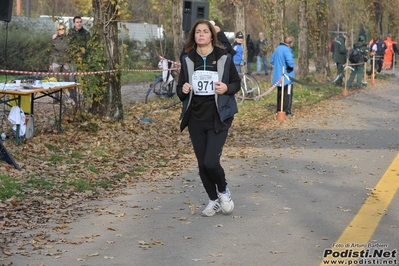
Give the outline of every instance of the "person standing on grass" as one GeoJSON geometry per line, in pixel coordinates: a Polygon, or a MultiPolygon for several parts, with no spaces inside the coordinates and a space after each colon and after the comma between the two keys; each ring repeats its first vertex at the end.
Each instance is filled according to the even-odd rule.
{"type": "Polygon", "coordinates": [[[259,39],[256,44],[255,48],[255,52],[257,59],[257,74],[259,75],[261,74],[262,64],[264,67],[265,75],[268,75],[269,73],[267,61],[267,41],[265,37],[263,32],[259,32],[258,37],[259,35],[259,39]]]}
{"type": "Polygon", "coordinates": [[[252,40],[251,39],[250,34],[247,34],[246,42],[247,52],[247,73],[250,75],[252,72],[251,68],[251,64],[253,61],[253,60],[255,53],[255,47],[252,40]]]}
{"type": "Polygon", "coordinates": [[[333,59],[336,64],[337,68],[337,75],[339,75],[338,79],[336,81],[336,85],[339,86],[343,86],[344,68],[345,63],[346,65],[347,59],[347,53],[346,42],[347,42],[349,38],[349,34],[347,33],[343,33],[345,34],[339,34],[335,41],[334,46],[333,59]]]}
{"type": "Polygon", "coordinates": [[[198,20],[188,34],[181,63],[181,69],[176,91],[179,98],[182,102],[182,109],[180,127],[182,132],[187,126],[198,164],[200,177],[209,199],[208,204],[202,212],[202,216],[212,216],[221,211],[226,214],[233,213],[234,205],[227,183],[224,170],[220,163],[220,159],[225,142],[234,117],[238,110],[234,94],[240,90],[240,77],[235,67],[232,57],[218,41],[215,29],[208,20],[198,20]]]}
{"type": "Polygon", "coordinates": [[[382,39],[378,36],[375,36],[371,42],[370,47],[370,57],[374,57],[375,61],[376,74],[377,73],[381,73],[383,65],[383,59],[385,52],[385,48],[386,48],[385,44],[382,39]]]}
{"type": "Polygon", "coordinates": [[[231,46],[235,51],[236,52],[233,57],[233,59],[236,69],[238,73],[241,73],[241,66],[244,65],[243,57],[244,53],[242,45],[244,38],[244,36],[242,32],[240,31],[236,33],[235,40],[231,46]]]}
{"type": "Polygon", "coordinates": [[[353,69],[350,75],[348,80],[347,87],[350,88],[352,87],[352,83],[357,75],[357,87],[361,87],[364,75],[364,70],[365,62],[367,62],[367,54],[369,53],[367,45],[365,42],[365,37],[362,35],[360,35],[357,42],[354,45],[355,48],[359,49],[359,50],[361,54],[361,61],[351,66],[353,69]]]}
{"type": "Polygon", "coordinates": [[[273,84],[277,84],[277,112],[284,111],[286,115],[291,117],[294,116],[291,111],[293,96],[293,82],[284,75],[284,88],[282,88],[281,77],[285,74],[290,77],[295,77],[294,69],[295,65],[294,56],[292,52],[292,48],[295,40],[293,36],[289,36],[284,38],[284,42],[279,44],[273,53],[270,60],[271,65],[273,65],[273,78],[272,80],[273,84]],[[282,90],[284,90],[283,109],[281,111],[281,100],[282,90]],[[282,72],[284,67],[284,73],[282,72]]]}

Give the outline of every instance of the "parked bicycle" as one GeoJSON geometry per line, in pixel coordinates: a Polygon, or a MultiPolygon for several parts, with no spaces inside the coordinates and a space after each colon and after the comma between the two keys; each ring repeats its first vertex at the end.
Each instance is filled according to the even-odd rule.
{"type": "Polygon", "coordinates": [[[163,69],[162,75],[155,75],[155,79],[150,85],[146,92],[145,101],[146,104],[161,97],[172,98],[175,94],[175,86],[173,77],[171,73],[172,64],[165,59],[161,58],[160,62],[158,63],[158,67],[163,69]]]}
{"type": "Polygon", "coordinates": [[[244,73],[245,74],[240,74],[241,78],[241,89],[236,95],[238,99],[238,101],[242,103],[243,102],[247,99],[257,100],[261,100],[256,96],[260,96],[261,92],[258,81],[257,82],[256,78],[248,74],[244,73]]]}

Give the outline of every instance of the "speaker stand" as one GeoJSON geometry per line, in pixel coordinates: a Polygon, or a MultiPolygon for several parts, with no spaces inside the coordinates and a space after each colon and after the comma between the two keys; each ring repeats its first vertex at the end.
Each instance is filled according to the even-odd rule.
{"type": "Polygon", "coordinates": [[[3,141],[0,140],[0,160],[2,160],[8,163],[9,164],[13,165],[17,170],[21,170],[19,166],[12,157],[10,153],[8,151],[3,144],[3,141]]]}

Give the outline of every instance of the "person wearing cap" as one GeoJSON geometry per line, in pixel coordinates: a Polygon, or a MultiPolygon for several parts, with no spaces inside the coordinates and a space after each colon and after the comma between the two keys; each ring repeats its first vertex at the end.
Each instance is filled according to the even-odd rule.
{"type": "Polygon", "coordinates": [[[365,37],[362,35],[360,35],[357,42],[354,44],[354,48],[358,48],[362,56],[362,60],[356,64],[350,66],[353,68],[353,69],[348,80],[347,87],[350,88],[352,87],[352,83],[357,75],[357,87],[361,87],[364,75],[364,68],[365,64],[364,63],[368,61],[367,54],[369,53],[368,49],[367,44],[365,41],[365,37]]]}
{"type": "Polygon", "coordinates": [[[244,38],[243,32],[239,31],[236,33],[235,40],[232,45],[232,46],[236,53],[233,57],[234,64],[236,68],[238,73],[241,73],[241,65],[244,65],[243,56],[243,49],[242,45],[244,38]]]}
{"type": "Polygon", "coordinates": [[[333,57],[335,64],[336,62],[338,79],[336,81],[336,85],[341,86],[343,86],[344,68],[345,63],[346,65],[347,57],[347,50],[345,42],[349,40],[349,36],[348,32],[343,34],[341,32],[335,41],[333,57]]]}

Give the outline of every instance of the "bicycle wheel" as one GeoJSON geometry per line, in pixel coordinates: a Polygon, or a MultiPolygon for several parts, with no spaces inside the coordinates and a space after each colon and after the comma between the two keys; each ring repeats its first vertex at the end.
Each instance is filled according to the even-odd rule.
{"type": "Polygon", "coordinates": [[[236,94],[237,102],[239,103],[243,103],[245,100],[246,95],[245,90],[242,85],[241,88],[236,94]]]}
{"type": "Polygon", "coordinates": [[[146,93],[145,102],[146,104],[151,102],[155,100],[159,97],[159,92],[161,88],[161,82],[153,84],[148,89],[146,93]]]}
{"type": "Polygon", "coordinates": [[[259,83],[257,82],[256,78],[250,75],[244,74],[241,81],[241,87],[242,89],[245,93],[247,99],[249,98],[255,100],[260,100],[260,98],[255,98],[261,94],[260,91],[259,83]]]}
{"type": "Polygon", "coordinates": [[[156,80],[152,83],[151,83],[149,88],[147,90],[145,98],[145,102],[146,104],[155,100],[161,95],[162,87],[162,76],[157,76],[156,74],[156,80]]]}

